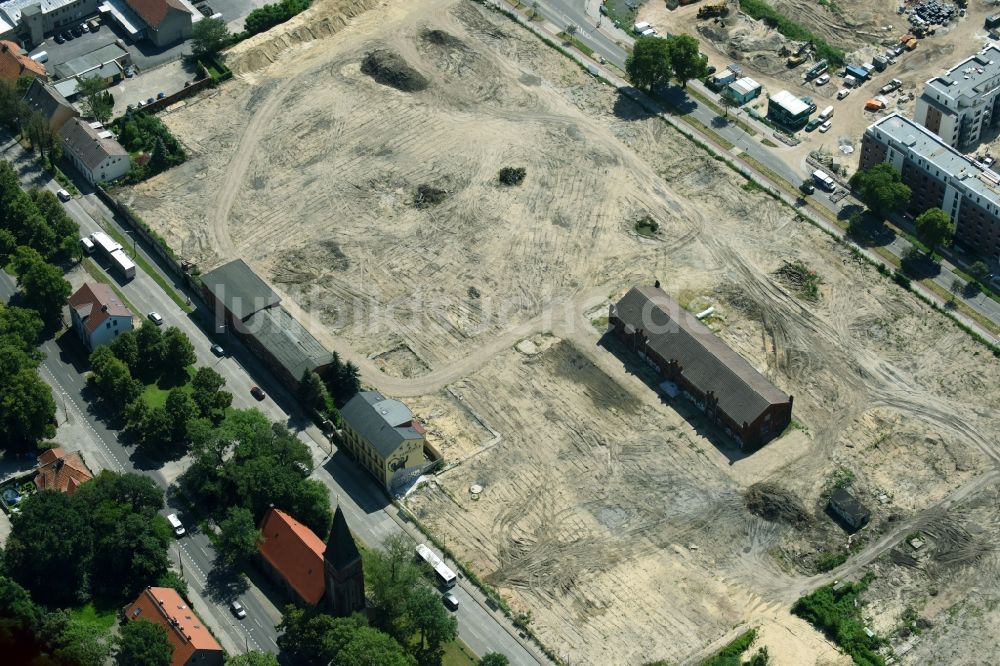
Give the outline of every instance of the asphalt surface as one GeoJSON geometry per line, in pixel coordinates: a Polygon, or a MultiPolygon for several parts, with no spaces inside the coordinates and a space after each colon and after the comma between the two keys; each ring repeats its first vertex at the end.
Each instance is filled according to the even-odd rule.
{"type": "MultiPolygon", "coordinates": [[[[390,535],[404,532],[420,542],[425,539],[401,517],[386,495],[365,472],[344,454],[337,451],[314,425],[299,413],[294,400],[238,340],[226,334],[208,334],[202,324],[212,329],[211,317],[196,310],[187,314],[138,264],[135,278],[127,282],[110,273],[140,318],[154,310],[164,318],[163,326],[176,326],[185,332],[196,349],[197,365],[211,366],[226,379],[226,389],[234,394],[233,407],[259,409],[274,421],[284,424],[311,448],[317,464],[311,475],[330,488],[332,503],[341,505],[353,534],[369,546],[378,546],[390,535]],[[248,391],[257,384],[268,394],[262,402],[255,401],[248,391]],[[209,348],[219,342],[226,352],[223,358],[216,357],[209,348]]],[[[229,579],[224,570],[214,568],[215,553],[210,541],[197,527],[198,517],[192,516],[168,493],[166,514],[177,511],[188,530],[172,551],[188,585],[207,601],[209,617],[204,618],[216,632],[224,632],[232,645],[277,652],[275,624],[280,621],[280,609],[288,601],[252,570],[249,586],[229,579]],[[228,603],[237,597],[246,608],[248,617],[238,622],[228,610],[228,603]]],[[[84,395],[86,365],[62,352],[51,341],[42,346],[47,355],[41,376],[60,394],[67,410],[72,410],[86,420],[101,445],[108,468],[147,474],[165,489],[180,470],[149,469],[118,441],[117,434],[93,414],[84,395]]],[[[515,665],[549,663],[533,644],[524,639],[501,613],[487,605],[484,595],[462,577],[453,591],[461,605],[457,612],[459,636],[474,653],[501,652],[515,665]]],[[[113,213],[93,194],[85,194],[65,203],[66,212],[79,224],[82,236],[101,229],[101,223],[112,226],[124,237],[126,230],[115,222],[113,213]]],[[[0,156],[14,163],[25,186],[59,189],[9,137],[1,137],[0,156]]],[[[178,294],[184,294],[182,287],[139,241],[124,248],[129,257],[142,256],[178,294]]],[[[12,278],[5,274],[0,279],[0,294],[9,298],[15,286],[12,278]]],[[[107,263],[95,255],[95,261],[106,268],[107,263]]],[[[195,307],[200,302],[191,294],[195,307]]]]}

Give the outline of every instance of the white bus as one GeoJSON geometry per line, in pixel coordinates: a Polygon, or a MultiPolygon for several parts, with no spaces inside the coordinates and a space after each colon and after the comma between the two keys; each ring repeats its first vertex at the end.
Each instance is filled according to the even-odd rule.
{"type": "Polygon", "coordinates": [[[448,588],[453,587],[457,581],[457,576],[439,557],[424,544],[420,544],[416,546],[417,557],[427,563],[433,570],[441,586],[448,588]]]}

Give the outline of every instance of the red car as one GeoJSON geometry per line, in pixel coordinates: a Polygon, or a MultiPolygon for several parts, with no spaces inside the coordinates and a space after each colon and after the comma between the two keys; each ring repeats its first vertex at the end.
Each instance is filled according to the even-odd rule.
{"type": "Polygon", "coordinates": [[[266,395],[262,389],[255,385],[249,390],[252,396],[259,401],[265,400],[266,395]]]}

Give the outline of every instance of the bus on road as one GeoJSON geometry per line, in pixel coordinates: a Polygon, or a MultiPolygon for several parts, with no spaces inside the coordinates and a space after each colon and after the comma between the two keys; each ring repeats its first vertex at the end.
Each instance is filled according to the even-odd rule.
{"type": "Polygon", "coordinates": [[[416,546],[417,557],[428,564],[434,572],[441,586],[445,588],[451,588],[457,583],[457,576],[439,557],[424,544],[420,544],[416,546]]]}

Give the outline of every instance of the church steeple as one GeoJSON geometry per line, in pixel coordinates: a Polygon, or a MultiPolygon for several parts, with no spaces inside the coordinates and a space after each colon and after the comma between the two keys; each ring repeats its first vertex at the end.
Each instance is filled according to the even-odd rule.
{"type": "Polygon", "coordinates": [[[324,559],[336,569],[342,569],[356,560],[360,559],[360,555],[347,524],[339,503],[334,514],[332,527],[326,545],[326,549],[324,553],[324,559]]]}
{"type": "Polygon", "coordinates": [[[324,565],[326,577],[326,591],[327,603],[336,616],[346,616],[358,611],[363,611],[365,607],[363,565],[360,554],[349,529],[344,515],[338,503],[334,516],[331,530],[327,540],[324,555],[324,565]]]}

